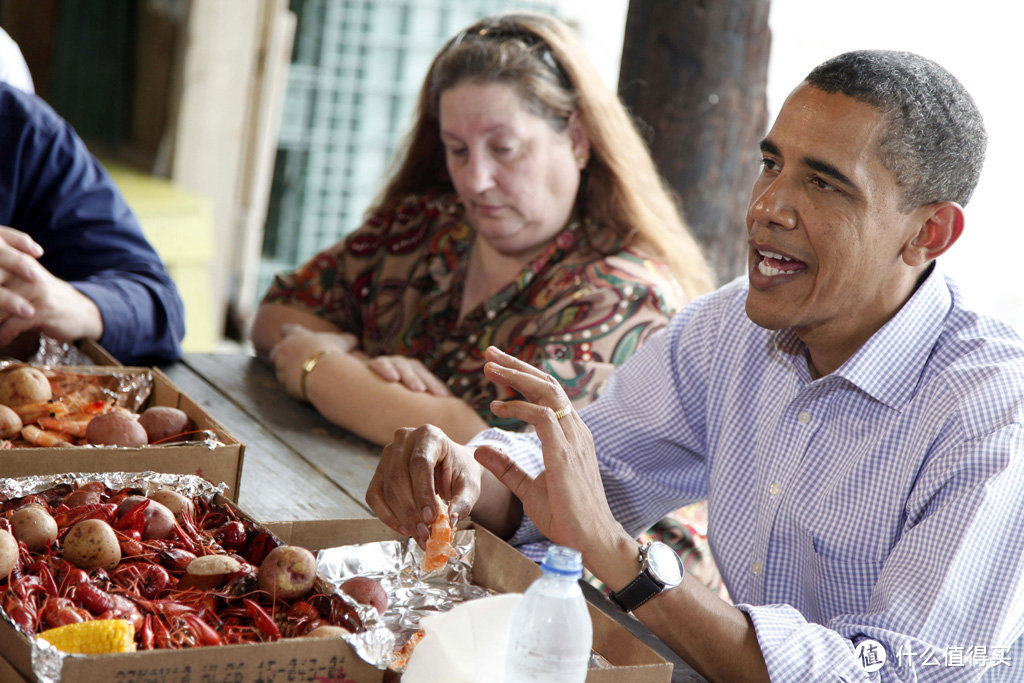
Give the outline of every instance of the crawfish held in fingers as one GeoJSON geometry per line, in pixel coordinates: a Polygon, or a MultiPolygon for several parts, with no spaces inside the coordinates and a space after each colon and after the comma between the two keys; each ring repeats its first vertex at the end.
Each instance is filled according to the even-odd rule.
{"type": "Polygon", "coordinates": [[[445,567],[449,559],[456,556],[456,552],[453,547],[454,531],[450,523],[447,503],[438,497],[438,512],[430,527],[430,532],[426,545],[422,565],[423,571],[430,572],[445,567]]]}

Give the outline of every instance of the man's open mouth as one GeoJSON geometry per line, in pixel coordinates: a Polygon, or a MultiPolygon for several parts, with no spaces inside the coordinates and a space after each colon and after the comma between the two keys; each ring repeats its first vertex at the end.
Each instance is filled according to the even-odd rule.
{"type": "Polygon", "coordinates": [[[768,277],[791,274],[806,269],[806,264],[798,260],[790,258],[778,253],[764,250],[755,250],[761,260],[757,264],[758,273],[768,277]]]}

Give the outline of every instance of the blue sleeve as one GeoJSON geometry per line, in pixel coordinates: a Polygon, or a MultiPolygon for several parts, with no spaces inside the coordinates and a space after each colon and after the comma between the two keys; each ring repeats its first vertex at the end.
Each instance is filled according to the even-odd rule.
{"type": "Polygon", "coordinates": [[[178,291],[157,253],[145,238],[138,221],[115,184],[74,131],[40,99],[4,89],[0,91],[0,142],[4,151],[0,158],[0,222],[31,235],[45,250],[40,262],[53,275],[66,281],[95,302],[102,314],[104,331],[99,343],[125,364],[174,361],[181,357],[180,342],[184,335],[184,311],[178,291]]]}

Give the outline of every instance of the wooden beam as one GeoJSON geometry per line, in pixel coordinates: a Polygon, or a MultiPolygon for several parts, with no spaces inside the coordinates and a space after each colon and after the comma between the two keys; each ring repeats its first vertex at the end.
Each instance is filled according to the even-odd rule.
{"type": "Polygon", "coordinates": [[[721,283],[746,271],[745,216],[750,190],[759,168],[758,144],[767,126],[766,82],[770,43],[768,20],[770,0],[716,0],[712,2],[665,0],[630,0],[619,81],[619,96],[647,128],[649,144],[660,171],[682,200],[684,214],[721,283]]]}
{"type": "Polygon", "coordinates": [[[250,0],[191,0],[181,47],[180,94],[172,128],[168,133],[173,146],[169,151],[170,177],[181,186],[209,197],[213,203],[215,235],[215,258],[210,270],[212,312],[217,330],[222,330],[226,316],[228,293],[238,224],[237,203],[246,140],[250,84],[258,52],[262,14],[250,0]]]}

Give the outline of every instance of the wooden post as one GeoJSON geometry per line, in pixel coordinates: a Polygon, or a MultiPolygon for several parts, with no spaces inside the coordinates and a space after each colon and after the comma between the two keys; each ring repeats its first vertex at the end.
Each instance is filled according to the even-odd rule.
{"type": "Polygon", "coordinates": [[[682,200],[684,214],[721,284],[746,271],[746,241],[745,216],[751,187],[759,168],[758,143],[766,131],[766,83],[770,41],[768,25],[769,0],[629,0],[619,84],[620,96],[644,127],[652,153],[660,171],[682,200]]]}

